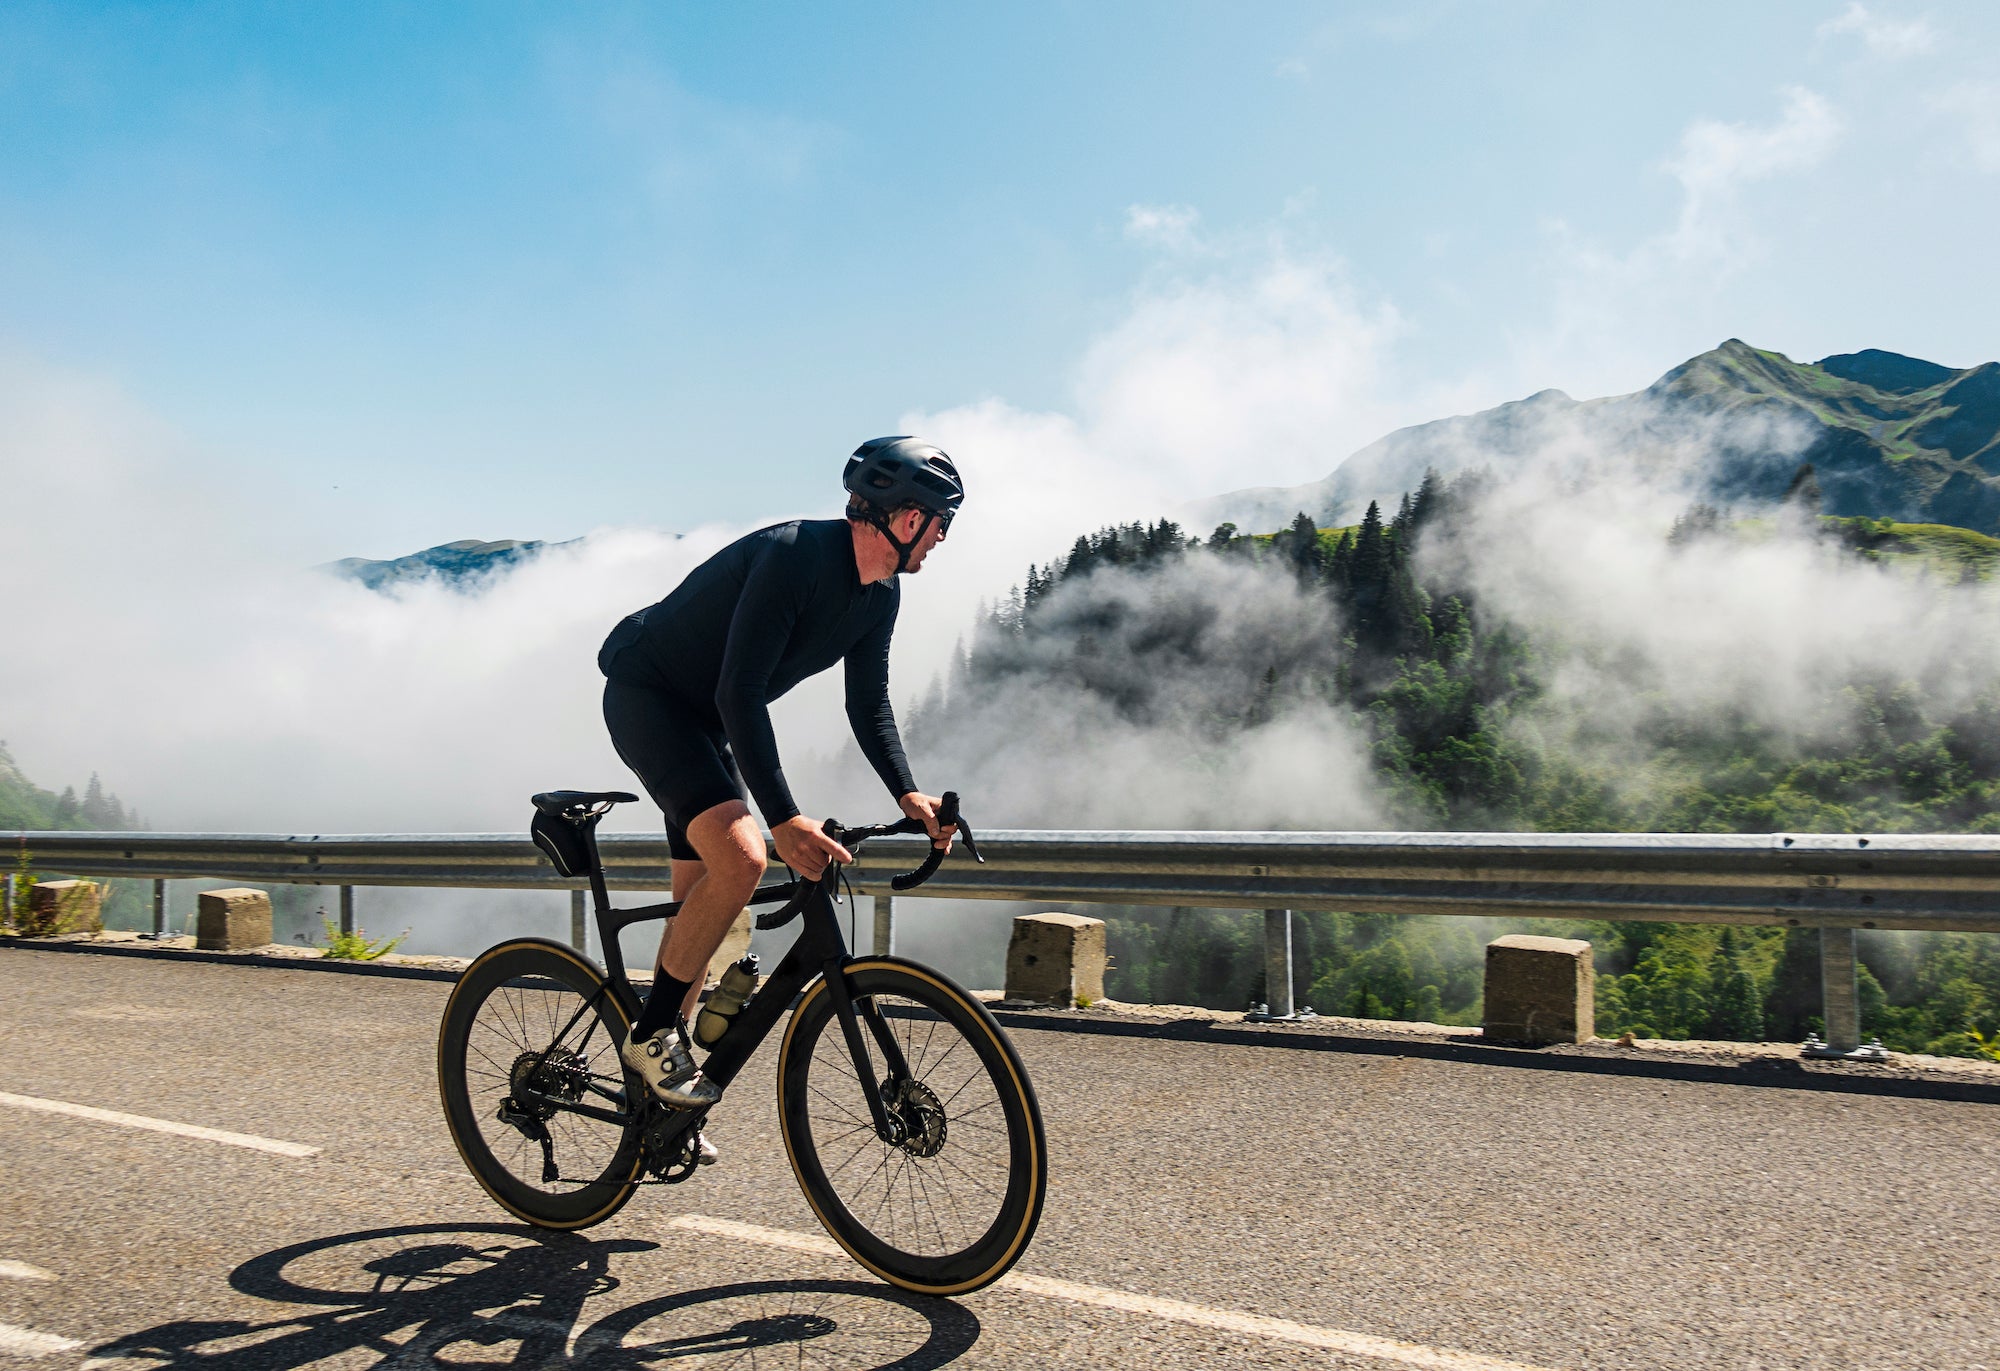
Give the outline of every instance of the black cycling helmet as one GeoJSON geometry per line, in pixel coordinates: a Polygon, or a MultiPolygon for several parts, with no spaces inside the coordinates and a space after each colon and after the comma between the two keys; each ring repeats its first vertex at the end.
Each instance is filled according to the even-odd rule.
{"type": "Polygon", "coordinates": [[[963,482],[954,463],[941,449],[920,439],[903,435],[875,438],[862,443],[846,463],[842,485],[863,502],[862,519],[879,530],[899,552],[898,573],[906,571],[910,552],[926,533],[931,517],[940,520],[946,529],[965,496],[963,482]],[[889,513],[913,505],[929,516],[910,541],[904,543],[889,530],[889,513]]]}

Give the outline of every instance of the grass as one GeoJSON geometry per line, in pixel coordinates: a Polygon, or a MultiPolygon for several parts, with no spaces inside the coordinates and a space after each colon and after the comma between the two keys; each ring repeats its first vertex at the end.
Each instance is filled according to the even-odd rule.
{"type": "Polygon", "coordinates": [[[1899,523],[1889,519],[1856,518],[1825,518],[1822,523],[1863,555],[1878,560],[1918,564],[1953,580],[1990,578],[2000,567],[2000,540],[1985,534],[1952,525],[1899,523]]]}
{"type": "Polygon", "coordinates": [[[343,932],[331,918],[323,918],[322,923],[327,941],[323,944],[325,956],[330,959],[365,961],[377,959],[391,952],[408,937],[409,929],[392,938],[387,938],[371,943],[362,928],[350,933],[343,932]]]}

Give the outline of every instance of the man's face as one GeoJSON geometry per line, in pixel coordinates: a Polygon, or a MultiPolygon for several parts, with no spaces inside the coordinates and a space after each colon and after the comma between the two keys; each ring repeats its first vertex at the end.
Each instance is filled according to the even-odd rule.
{"type": "Polygon", "coordinates": [[[923,535],[910,552],[906,571],[912,573],[920,570],[930,550],[945,539],[944,521],[923,511],[913,509],[903,511],[891,517],[891,525],[898,539],[906,542],[915,535],[920,527],[925,528],[923,535]]]}

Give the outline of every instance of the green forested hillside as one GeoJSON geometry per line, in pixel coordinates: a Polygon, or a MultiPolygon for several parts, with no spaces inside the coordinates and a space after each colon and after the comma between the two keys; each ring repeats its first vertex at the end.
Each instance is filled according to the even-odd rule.
{"type": "MultiPolygon", "coordinates": [[[[953,776],[993,774],[995,757],[1053,712],[1180,727],[1179,737],[1246,738],[1300,700],[1348,720],[1397,825],[1426,830],[2000,832],[2000,681],[1971,696],[1937,693],[1885,661],[1820,684],[1823,709],[1840,727],[1784,736],[1747,711],[1701,714],[1634,692],[1635,738],[1601,751],[1543,705],[1563,657],[1554,644],[1487,610],[1472,585],[1431,570],[1453,559],[1413,555],[1454,532],[1486,488],[1477,476],[1446,484],[1430,476],[1388,518],[1372,503],[1356,527],[1322,530],[1303,514],[1278,535],[1246,536],[1226,523],[1202,540],[1168,522],[1100,529],[1051,566],[1030,568],[1024,588],[987,616],[945,691],[915,713],[912,738],[949,757],[953,776]],[[1231,581],[1235,603],[1217,606],[1188,591],[1248,565],[1289,589],[1247,608],[1258,581],[1231,581]],[[1181,593],[1147,598],[1152,582],[1182,586],[1181,593]],[[979,732],[938,725],[978,718],[979,732]],[[1236,626],[1223,647],[1216,624],[1236,626]]],[[[1607,923],[1584,929],[1599,951],[1599,1032],[1683,1037],[1798,1039],[1818,1024],[1816,933],[1607,923]]],[[[1577,925],[1483,925],[1468,919],[1304,915],[1297,942],[1297,997],[1327,1014],[1477,1021],[1481,945],[1509,927],[1578,936],[1577,925]]],[[[1864,934],[1866,1028],[1900,1050],[1974,1051],[1968,1032],[2000,1029],[2000,946],[1979,936],[1864,934]]],[[[1113,998],[1239,1008],[1262,991],[1256,927],[1236,911],[1112,910],[1113,998]]],[[[1822,541],[1839,556],[1904,562],[1947,596],[1991,571],[2000,542],[1962,529],[1852,519],[1822,520],[1822,541]]],[[[1670,535],[1674,557],[1713,556],[1714,539],[1758,537],[1697,506],[1670,535]]]]}
{"type": "Polygon", "coordinates": [[[137,815],[128,811],[116,795],[106,792],[94,773],[80,798],[72,786],[57,794],[34,785],[21,771],[4,743],[0,740],[0,830],[67,830],[88,829],[118,831],[142,827],[137,815]]]}

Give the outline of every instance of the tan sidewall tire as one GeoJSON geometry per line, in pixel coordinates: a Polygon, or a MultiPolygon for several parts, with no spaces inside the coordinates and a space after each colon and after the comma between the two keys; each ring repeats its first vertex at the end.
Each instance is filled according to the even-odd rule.
{"type": "Polygon", "coordinates": [[[828,994],[823,978],[811,982],[794,1009],[782,1043],[778,1065],[779,1120],[789,1162],[804,1195],[826,1232],[859,1264],[895,1286],[921,1294],[943,1296],[966,1294],[991,1284],[1012,1267],[1026,1249],[1038,1223],[1046,1193],[1047,1155],[1045,1134],[1034,1092],[1019,1057],[1003,1030],[979,1002],[943,976],[919,964],[889,957],[872,957],[850,963],[846,973],[858,983],[871,979],[870,973],[889,973],[914,980],[936,995],[956,1003],[970,1024],[954,1026],[981,1032],[1003,1066],[1004,1076],[991,1070],[992,1059],[982,1050],[997,1090],[1010,1089],[1019,1103],[1020,1125],[1025,1131],[1025,1207],[1016,1217],[994,1257],[975,1274],[948,1281],[932,1281],[888,1267],[858,1249],[823,1202],[802,1163],[798,1122],[787,1098],[787,1081],[801,1023],[827,1016],[819,1031],[837,1031],[828,1006],[820,1003],[828,994]]]}
{"type": "MultiPolygon", "coordinates": [[[[469,1099],[460,1107],[453,1100],[450,1086],[455,1021],[463,996],[482,986],[497,959],[531,953],[555,956],[596,984],[605,981],[601,969],[569,946],[545,939],[527,938],[500,944],[481,954],[457,979],[441,1020],[437,1051],[437,1071],[440,1102],[452,1141],[467,1169],[494,1201],[510,1214],[537,1227],[564,1230],[587,1228],[611,1217],[630,1200],[643,1169],[643,1152],[635,1144],[629,1171],[609,1200],[584,1215],[550,1218],[511,1200],[488,1176],[478,1154],[491,1154],[482,1141],[470,1147],[460,1128],[472,1124],[469,1099]]],[[[617,995],[607,992],[605,999],[610,1019],[623,1031],[630,1031],[630,1014],[617,995]]],[[[463,1076],[463,1042],[457,1046],[459,1077],[463,1076]]]]}

